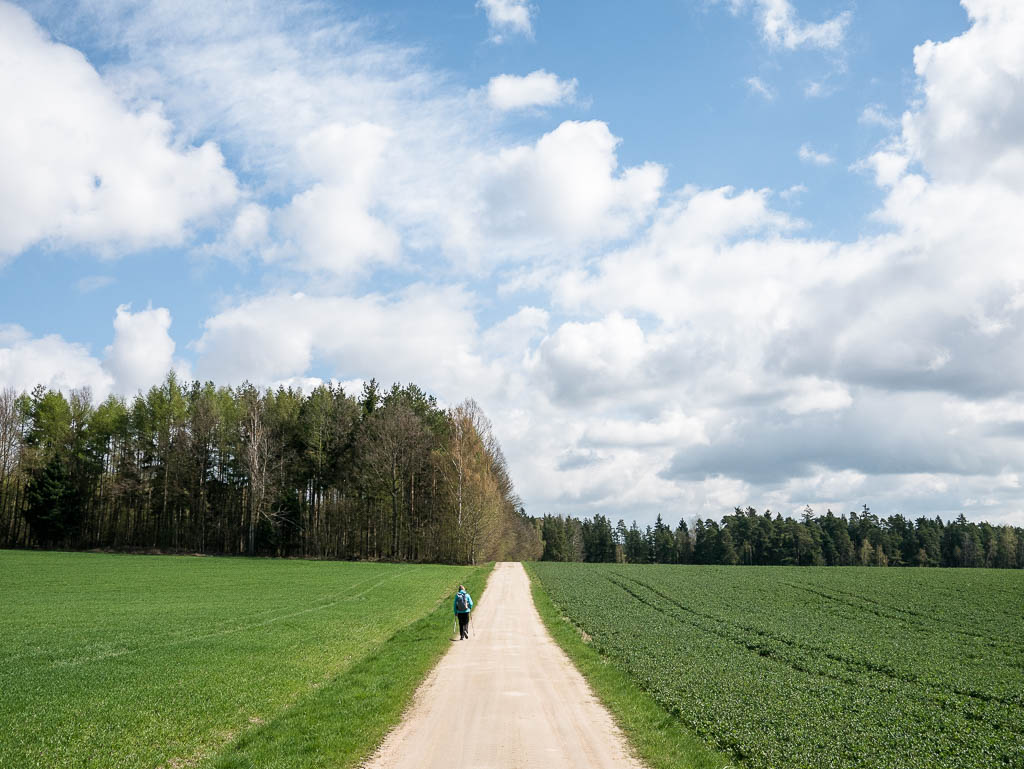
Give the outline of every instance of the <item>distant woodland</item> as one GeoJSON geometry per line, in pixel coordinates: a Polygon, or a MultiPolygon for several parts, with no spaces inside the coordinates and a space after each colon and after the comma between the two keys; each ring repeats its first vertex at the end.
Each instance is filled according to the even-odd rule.
{"type": "Polygon", "coordinates": [[[163,383],[129,400],[112,395],[97,406],[86,389],[61,392],[38,387],[31,394],[0,389],[0,546],[430,562],[475,563],[492,560],[535,560],[691,564],[924,566],[1024,568],[1024,529],[940,518],[878,517],[866,507],[859,513],[817,515],[808,507],[800,520],[747,507],[716,520],[681,521],[673,528],[659,516],[653,526],[613,524],[607,517],[528,516],[514,490],[501,448],[484,413],[472,399],[446,410],[414,384],[383,389],[372,379],[358,396],[324,385],[307,394],[295,389],[262,390],[248,383],[234,389],[201,382],[181,382],[171,373],[163,383]]]}
{"type": "Polygon", "coordinates": [[[939,518],[920,517],[912,521],[899,514],[881,518],[864,506],[862,511],[836,516],[831,510],[816,516],[808,506],[799,521],[766,511],[761,515],[753,507],[737,508],[719,521],[696,519],[692,528],[682,519],[674,529],[658,517],[654,525],[641,529],[635,522],[628,528],[622,519],[613,527],[608,518],[598,515],[591,519],[545,515],[540,521],[543,544],[542,560],[568,561],[742,565],[861,566],[920,566],[1024,568],[1024,528],[968,522],[963,515],[948,523],[939,518]]]}
{"type": "Polygon", "coordinates": [[[537,526],[527,518],[515,493],[500,446],[484,413],[472,399],[445,410],[414,384],[383,389],[373,380],[355,397],[339,387],[321,386],[307,395],[296,389],[262,390],[248,383],[234,389],[196,382],[180,383],[172,373],[164,383],[130,400],[114,396],[95,406],[88,391],[61,392],[38,387],[31,394],[0,390],[0,546],[472,563],[497,559],[536,559],[542,553],[537,526]]]}

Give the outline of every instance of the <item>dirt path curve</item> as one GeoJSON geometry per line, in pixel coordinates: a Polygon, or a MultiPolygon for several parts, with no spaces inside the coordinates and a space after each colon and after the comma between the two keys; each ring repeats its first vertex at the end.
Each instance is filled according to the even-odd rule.
{"type": "Polygon", "coordinates": [[[370,769],[607,769],[616,768],[642,769],[642,765],[629,757],[623,737],[606,710],[590,692],[583,678],[546,632],[532,601],[528,577],[520,563],[498,563],[472,616],[470,640],[455,643],[416,694],[411,711],[366,766],[370,769]]]}

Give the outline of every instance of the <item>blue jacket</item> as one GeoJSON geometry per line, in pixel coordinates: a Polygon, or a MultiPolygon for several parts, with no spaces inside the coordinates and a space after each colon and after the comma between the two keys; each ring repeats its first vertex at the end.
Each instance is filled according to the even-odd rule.
{"type": "Polygon", "coordinates": [[[456,597],[455,602],[453,602],[453,609],[456,614],[464,613],[468,613],[473,607],[473,602],[471,597],[467,591],[460,590],[456,597]],[[457,607],[457,601],[459,593],[464,594],[467,600],[468,608],[460,612],[457,607]]]}

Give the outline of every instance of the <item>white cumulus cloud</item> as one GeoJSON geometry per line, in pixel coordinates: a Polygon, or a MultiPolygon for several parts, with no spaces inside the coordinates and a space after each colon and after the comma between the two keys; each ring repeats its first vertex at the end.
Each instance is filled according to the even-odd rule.
{"type": "Polygon", "coordinates": [[[802,20],[789,0],[729,0],[734,13],[748,7],[752,8],[760,26],[763,37],[769,44],[790,49],[805,47],[833,50],[842,46],[852,15],[849,11],[842,12],[830,19],[815,23],[802,20]]]}
{"type": "Polygon", "coordinates": [[[963,0],[973,25],[964,34],[945,42],[925,42],[914,50],[914,67],[922,83],[925,99],[921,108],[907,112],[903,118],[903,134],[908,154],[925,165],[932,177],[948,182],[964,182],[984,178],[1010,186],[1018,192],[1024,191],[1024,63],[1024,5],[1014,0],[963,0]]]}
{"type": "Polygon", "coordinates": [[[133,112],[122,103],[80,52],[51,40],[21,8],[0,1],[0,98],[5,114],[0,129],[0,256],[16,254],[38,241],[99,246],[115,243],[130,249],[181,243],[187,238],[189,224],[199,222],[234,202],[238,194],[235,180],[215,143],[187,146],[175,138],[173,128],[155,104],[133,112]]]}
{"type": "Polygon", "coordinates": [[[114,385],[113,378],[85,346],[64,340],[60,335],[53,334],[35,338],[19,325],[0,325],[0,387],[11,387],[19,392],[29,392],[37,385],[66,392],[72,389],[86,387],[90,388],[95,399],[104,399],[112,390],[114,385]]]}
{"type": "Polygon", "coordinates": [[[170,336],[171,314],[166,308],[154,308],[133,312],[127,304],[117,308],[113,323],[113,341],[105,350],[103,359],[94,355],[84,346],[54,334],[35,338],[19,325],[0,325],[0,387],[10,386],[19,391],[29,391],[38,384],[66,392],[73,388],[88,387],[97,402],[114,393],[129,396],[160,383],[173,368],[182,380],[191,376],[190,364],[174,357],[176,344],[170,336]]]}
{"type": "Polygon", "coordinates": [[[492,33],[492,40],[499,43],[503,41],[505,34],[510,33],[532,36],[531,8],[527,0],[478,0],[477,6],[485,11],[492,33]]]}
{"type": "Polygon", "coordinates": [[[271,294],[245,300],[207,319],[201,338],[194,345],[198,355],[197,370],[201,376],[219,382],[238,382],[245,379],[263,384],[308,376],[315,359],[329,365],[332,377],[343,380],[375,376],[381,381],[412,381],[435,392],[446,393],[460,390],[464,381],[467,390],[453,396],[456,400],[471,393],[468,387],[485,375],[476,346],[477,329],[469,296],[459,288],[413,285],[392,296],[372,294],[360,297],[271,294]]]}
{"type": "Polygon", "coordinates": [[[133,313],[129,305],[121,305],[117,309],[113,324],[114,328],[114,342],[106,348],[103,366],[112,376],[115,391],[128,395],[147,390],[164,380],[170,370],[175,369],[181,378],[188,378],[190,372],[186,364],[174,361],[175,343],[169,334],[171,315],[167,308],[149,308],[133,313]]]}
{"type": "Polygon", "coordinates": [[[495,109],[506,111],[531,107],[545,107],[570,102],[574,99],[577,87],[576,79],[560,80],[557,75],[541,70],[537,70],[525,76],[502,74],[491,79],[488,84],[488,100],[495,109]]]}
{"type": "Polygon", "coordinates": [[[556,247],[569,248],[626,236],[652,212],[660,196],[666,173],[661,166],[651,163],[619,170],[616,150],[619,141],[602,121],[566,121],[531,145],[507,148],[479,160],[474,170],[475,181],[468,188],[479,190],[479,197],[466,203],[460,216],[467,217],[451,228],[453,235],[460,234],[465,239],[450,246],[475,251],[486,249],[529,255],[556,247]]]}
{"type": "Polygon", "coordinates": [[[392,131],[369,122],[355,125],[329,124],[314,131],[299,143],[300,156],[310,172],[320,176],[322,180],[293,198],[290,204],[279,211],[277,224],[287,244],[280,250],[305,269],[346,275],[360,271],[373,264],[394,262],[399,252],[400,238],[394,230],[371,212],[375,200],[379,169],[392,131]]]}

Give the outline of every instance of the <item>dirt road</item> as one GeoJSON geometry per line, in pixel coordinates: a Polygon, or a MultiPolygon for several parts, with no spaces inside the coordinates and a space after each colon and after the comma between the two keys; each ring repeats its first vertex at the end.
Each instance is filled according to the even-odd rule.
{"type": "Polygon", "coordinates": [[[629,757],[623,738],[606,710],[598,703],[575,668],[547,634],[531,600],[528,577],[520,563],[497,564],[472,616],[471,639],[455,643],[417,693],[411,710],[368,765],[368,769],[592,769],[615,768],[641,769],[641,764],[629,757]]]}

